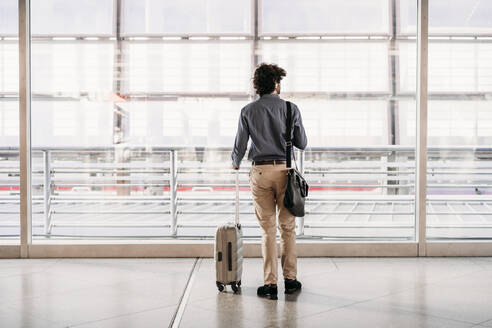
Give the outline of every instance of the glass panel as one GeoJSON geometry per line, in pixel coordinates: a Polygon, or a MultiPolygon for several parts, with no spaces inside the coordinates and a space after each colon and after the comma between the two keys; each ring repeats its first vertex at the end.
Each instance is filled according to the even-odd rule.
{"type": "Polygon", "coordinates": [[[139,93],[153,92],[162,93],[218,93],[225,92],[246,94],[250,91],[249,80],[251,72],[251,42],[215,41],[206,42],[184,41],[168,43],[160,42],[150,42],[130,41],[124,43],[124,51],[128,65],[128,88],[130,92],[139,93]]]}
{"type": "MultiPolygon", "coordinates": [[[[135,164],[123,159],[123,150],[115,150],[114,139],[118,102],[123,99],[115,94],[115,71],[116,41],[85,36],[111,35],[114,28],[113,11],[113,1],[88,1],[82,2],[33,0],[31,10],[33,39],[31,52],[32,82],[32,156],[33,238],[38,240],[48,236],[55,238],[60,237],[103,236],[120,233],[121,229],[115,229],[113,234],[106,229],[98,230],[97,225],[113,217],[111,207],[107,208],[106,203],[119,202],[118,194],[122,189],[124,194],[131,189],[125,185],[128,181],[127,167],[135,164]],[[65,38],[54,37],[60,35],[65,38]]],[[[123,214],[119,221],[126,220],[123,214]]]]}
{"type": "Polygon", "coordinates": [[[247,99],[209,98],[187,97],[169,101],[147,101],[143,102],[135,101],[127,102],[121,106],[128,114],[130,118],[130,132],[132,143],[139,144],[147,142],[157,145],[174,146],[178,145],[196,147],[215,146],[230,147],[230,140],[235,137],[236,120],[241,108],[247,104],[247,99]]]}
{"type": "MultiPolygon", "coordinates": [[[[415,91],[405,86],[416,72],[415,40],[407,37],[383,39],[344,38],[354,30],[343,23],[343,9],[336,23],[339,35],[309,40],[290,39],[286,40],[264,39],[260,42],[261,61],[276,63],[287,70],[287,76],[281,84],[284,97],[299,105],[308,137],[308,148],[304,154],[303,168],[311,187],[307,205],[304,234],[310,237],[350,240],[415,240],[415,126],[407,123],[410,118],[415,123],[416,108],[415,91]]],[[[314,14],[315,20],[299,19],[295,24],[302,26],[310,33],[309,26],[321,26],[326,23],[314,14]]],[[[285,31],[293,33],[284,23],[282,31],[276,30],[280,35],[285,31]]],[[[356,10],[349,22],[357,21],[359,17],[356,10]]],[[[388,19],[385,15],[385,26],[394,26],[388,19]]],[[[339,6],[349,6],[356,2],[338,3],[339,6]]],[[[369,7],[378,2],[362,2],[369,7]]],[[[385,1],[386,16],[389,10],[385,1]]],[[[359,15],[362,21],[368,16],[359,15]]],[[[413,19],[417,17],[414,10],[413,19]]]]}
{"type": "MultiPolygon", "coordinates": [[[[492,91],[492,63],[489,59],[492,55],[492,43],[484,42],[471,43],[469,42],[431,42],[429,45],[429,91],[432,93],[464,93],[488,92],[492,91]]],[[[401,45],[407,49],[404,52],[405,56],[401,56],[401,67],[402,71],[400,77],[402,92],[415,92],[416,88],[415,63],[416,55],[416,48],[414,43],[404,43],[401,45]]]]}
{"type": "Polygon", "coordinates": [[[300,97],[295,99],[295,103],[302,109],[302,117],[310,147],[326,147],[327,145],[350,146],[361,143],[365,143],[369,146],[382,145],[386,145],[388,141],[387,104],[386,100],[336,100],[318,99],[313,97],[305,98],[300,97]]]}
{"type": "Polygon", "coordinates": [[[18,36],[18,0],[2,0],[0,7],[0,35],[7,35],[18,36]]]}
{"type": "MultiPolygon", "coordinates": [[[[492,202],[492,169],[490,152],[492,119],[492,65],[490,58],[492,51],[492,44],[489,38],[467,38],[449,39],[430,39],[429,50],[429,86],[430,84],[428,123],[428,152],[427,235],[429,239],[490,239],[492,235],[492,212],[490,211],[492,202]]],[[[441,1],[430,1],[434,4],[429,17],[433,33],[466,34],[477,36],[492,32],[491,3],[487,1],[452,1],[454,5],[441,1]]]]}
{"type": "Polygon", "coordinates": [[[123,35],[184,35],[191,34],[195,35],[206,34],[234,34],[239,35],[252,34],[251,14],[252,2],[248,0],[237,1],[221,0],[185,0],[175,1],[149,0],[145,1],[137,0],[122,0],[123,13],[122,30],[123,35]]]}
{"type": "Polygon", "coordinates": [[[370,1],[358,0],[347,0],[343,1],[333,0],[305,0],[301,1],[293,0],[270,0],[261,2],[261,22],[260,26],[262,35],[307,34],[317,34],[344,35],[357,34],[361,35],[382,34],[389,34],[389,0],[374,0],[370,1]]]}
{"type": "Polygon", "coordinates": [[[0,243],[19,243],[20,225],[19,227],[20,218],[19,205],[20,207],[19,174],[19,89],[18,42],[16,38],[18,34],[17,0],[5,0],[0,2],[0,35],[9,36],[5,38],[0,38],[0,243]]]}
{"type": "Polygon", "coordinates": [[[35,95],[40,94],[52,95],[61,93],[67,95],[84,93],[93,96],[102,97],[112,91],[113,85],[113,79],[114,41],[57,41],[37,41],[35,38],[32,47],[32,91],[35,95]]]}
{"type": "MultiPolygon", "coordinates": [[[[469,35],[471,36],[484,34],[489,35],[492,33],[492,2],[487,0],[479,0],[475,1],[463,0],[429,0],[429,35],[469,35]]],[[[400,16],[400,31],[404,34],[415,34],[417,26],[412,14],[416,11],[417,1],[411,0],[401,0],[396,2],[399,6],[400,16]]]]}
{"type": "Polygon", "coordinates": [[[389,92],[388,71],[389,67],[388,58],[388,43],[379,41],[363,42],[343,42],[330,40],[321,42],[307,41],[290,42],[284,41],[265,41],[261,42],[263,58],[265,62],[274,62],[285,68],[289,74],[282,86],[284,92],[389,92]]]}
{"type": "MultiPolygon", "coordinates": [[[[216,223],[226,221],[233,211],[230,166],[230,151],[218,147],[230,147],[235,134],[238,112],[251,100],[249,80],[251,75],[252,42],[235,40],[117,40],[89,37],[93,33],[70,25],[65,29],[52,25],[49,33],[40,37],[37,31],[32,40],[32,141],[33,175],[33,234],[35,242],[60,239],[129,238],[165,238],[171,236],[172,216],[171,196],[179,191],[179,224],[185,227],[178,230],[178,236],[214,235],[216,223]],[[176,190],[171,191],[172,185],[171,165],[173,158],[179,173],[176,190]],[[212,203],[201,198],[217,199],[212,203]],[[64,38],[55,37],[63,32],[64,38]]],[[[33,22],[50,9],[51,2],[33,1],[33,22]]],[[[98,22],[101,26],[117,24],[110,15],[98,22]]],[[[60,6],[58,15],[73,15],[71,9],[60,6]]],[[[208,11],[195,17],[205,22],[211,19],[208,11]]],[[[164,6],[161,2],[147,2],[155,6],[180,8],[181,4],[164,6]]],[[[86,16],[83,10],[72,18],[75,23],[86,16]]],[[[254,221],[255,225],[246,234],[260,235],[254,221]]],[[[219,2],[210,1],[207,10],[213,10],[219,2]]],[[[143,22],[153,22],[151,16],[143,22]]]]}
{"type": "Polygon", "coordinates": [[[111,35],[114,33],[113,24],[113,0],[86,0],[82,1],[70,0],[44,0],[42,1],[32,1],[31,9],[32,35],[38,35],[51,36],[60,35],[64,36],[111,35]]]}

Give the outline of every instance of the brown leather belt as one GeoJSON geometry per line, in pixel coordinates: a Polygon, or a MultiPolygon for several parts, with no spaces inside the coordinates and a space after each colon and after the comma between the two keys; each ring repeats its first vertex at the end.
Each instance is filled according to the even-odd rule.
{"type": "Polygon", "coordinates": [[[280,164],[284,164],[287,162],[284,160],[270,160],[266,161],[253,161],[252,164],[256,166],[259,165],[271,165],[280,164]]]}

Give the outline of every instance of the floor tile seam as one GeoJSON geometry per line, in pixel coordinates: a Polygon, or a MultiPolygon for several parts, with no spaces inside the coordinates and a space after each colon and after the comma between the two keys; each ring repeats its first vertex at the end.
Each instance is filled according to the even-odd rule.
{"type": "MultiPolygon", "coordinates": [[[[406,288],[406,289],[393,292],[378,296],[371,298],[360,300],[351,304],[346,305],[341,307],[353,306],[352,305],[360,304],[373,301],[390,296],[395,295],[406,292],[410,291],[417,288],[406,288]]],[[[390,307],[397,309],[403,309],[401,308],[390,305],[390,307]]],[[[327,297],[330,297],[328,296],[324,295],[327,297]]],[[[405,309],[407,308],[402,308],[405,309]]]]}
{"type": "MultiPolygon", "coordinates": [[[[466,321],[453,319],[448,317],[438,316],[422,311],[417,310],[417,311],[402,307],[395,306],[391,305],[387,305],[392,309],[401,311],[406,312],[410,314],[420,314],[429,317],[437,318],[437,319],[453,321],[453,322],[467,324],[472,325],[476,325],[477,323],[466,321]]],[[[316,313],[298,317],[299,318],[305,318],[318,315],[337,310],[344,308],[346,308],[373,301],[374,299],[367,299],[365,300],[359,301],[349,304],[316,313]]],[[[482,323],[487,321],[483,321],[482,323]]]]}
{"type": "MultiPolygon", "coordinates": [[[[443,316],[439,316],[432,314],[429,313],[424,310],[416,310],[403,306],[399,306],[395,305],[387,304],[390,308],[404,311],[406,312],[422,314],[423,315],[437,318],[442,319],[444,319],[456,322],[470,324],[478,324],[476,323],[467,321],[459,320],[452,318],[443,316]]],[[[395,293],[391,293],[381,296],[379,296],[375,298],[365,300],[359,303],[376,301],[383,298],[401,293],[402,292],[397,292],[395,293]]],[[[412,288],[411,288],[406,291],[412,290],[412,288]]],[[[485,322],[487,321],[482,321],[485,322]]]]}
{"type": "Polygon", "coordinates": [[[478,324],[478,325],[482,325],[482,324],[487,322],[492,321],[492,317],[479,323],[478,324]]]}
{"type": "Polygon", "coordinates": [[[176,307],[177,303],[174,304],[160,307],[155,307],[142,310],[113,316],[107,317],[100,319],[87,321],[68,325],[71,327],[75,327],[92,323],[114,319],[123,317],[136,315],[161,309],[171,308],[176,307]]]}
{"type": "Polygon", "coordinates": [[[188,275],[188,278],[183,289],[183,291],[178,301],[178,303],[172,316],[168,327],[179,327],[185,314],[191,294],[191,289],[195,281],[195,277],[199,275],[203,259],[202,257],[196,257],[188,275]]]}
{"type": "Polygon", "coordinates": [[[331,262],[335,267],[337,271],[340,270],[336,262],[335,262],[333,257],[330,257],[330,260],[331,262]]]}
{"type": "Polygon", "coordinates": [[[366,302],[368,300],[363,300],[361,301],[357,301],[352,303],[334,307],[327,310],[318,312],[313,314],[306,315],[297,317],[298,318],[305,318],[322,314],[329,312],[346,308],[362,303],[366,302]]]}

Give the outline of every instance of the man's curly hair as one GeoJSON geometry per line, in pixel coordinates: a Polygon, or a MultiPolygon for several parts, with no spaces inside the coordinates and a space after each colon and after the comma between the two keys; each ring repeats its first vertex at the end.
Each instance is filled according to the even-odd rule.
{"type": "Polygon", "coordinates": [[[270,64],[262,63],[256,68],[253,79],[253,83],[257,94],[261,96],[272,93],[275,89],[275,82],[279,83],[286,75],[286,71],[282,68],[274,64],[270,64]]]}

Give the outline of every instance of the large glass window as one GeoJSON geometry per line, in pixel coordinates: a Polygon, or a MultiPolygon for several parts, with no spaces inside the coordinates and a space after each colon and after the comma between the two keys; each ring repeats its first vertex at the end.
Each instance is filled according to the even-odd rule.
{"type": "Polygon", "coordinates": [[[428,155],[427,234],[429,239],[445,239],[492,238],[492,197],[492,174],[490,160],[492,137],[492,102],[490,101],[492,93],[492,44],[489,36],[492,31],[492,3],[488,1],[467,1],[461,0],[445,1],[436,0],[430,1],[429,26],[429,72],[428,155]]]}
{"type": "Polygon", "coordinates": [[[19,224],[20,208],[19,171],[19,92],[18,39],[18,12],[16,0],[6,0],[0,2],[0,243],[13,241],[18,242],[20,229],[19,224]]]}
{"type": "MultiPolygon", "coordinates": [[[[417,58],[417,0],[270,0],[266,1],[188,0],[89,0],[83,1],[31,0],[31,53],[32,231],[35,242],[69,239],[212,237],[218,224],[232,219],[234,212],[234,181],[230,166],[230,154],[241,108],[257,98],[250,82],[256,65],[262,62],[275,63],[286,69],[287,75],[282,84],[282,98],[298,104],[308,136],[308,150],[297,153],[297,162],[312,187],[305,217],[298,220],[298,233],[306,237],[339,240],[415,240],[415,169],[417,58]]],[[[427,231],[427,239],[492,239],[492,149],[492,1],[429,0],[427,231]]],[[[19,91],[18,0],[1,0],[0,5],[0,243],[19,241],[19,91]]],[[[240,211],[245,237],[259,237],[261,232],[254,214],[248,181],[249,163],[244,159],[241,172],[240,211]]]]}
{"type": "MultiPolygon", "coordinates": [[[[312,187],[307,217],[298,221],[299,232],[311,237],[360,240],[415,240],[414,192],[415,148],[415,94],[416,62],[415,32],[401,30],[400,21],[415,25],[416,8],[394,0],[306,1],[260,1],[256,18],[253,1],[194,0],[180,1],[88,1],[84,2],[32,0],[32,146],[33,174],[33,232],[35,240],[111,238],[213,237],[217,224],[230,220],[234,212],[233,176],[230,171],[230,154],[241,108],[256,98],[250,81],[256,64],[263,62],[277,63],[288,71],[282,86],[282,97],[296,103],[300,107],[309,140],[309,148],[297,159],[312,187]]],[[[254,213],[248,182],[249,163],[245,159],[241,171],[241,217],[246,237],[261,235],[254,213]]]]}

